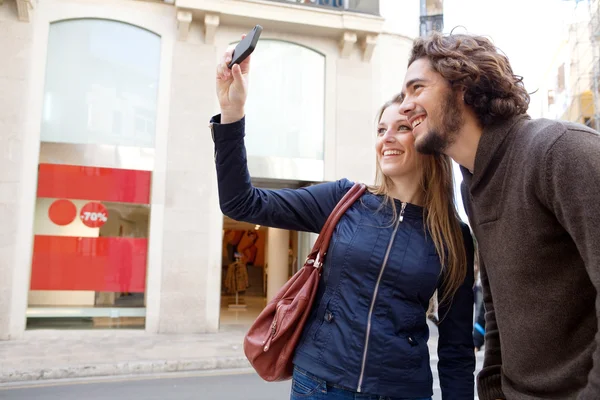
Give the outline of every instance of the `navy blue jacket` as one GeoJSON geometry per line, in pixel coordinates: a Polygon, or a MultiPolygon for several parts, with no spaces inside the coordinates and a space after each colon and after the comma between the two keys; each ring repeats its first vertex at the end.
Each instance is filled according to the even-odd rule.
{"type": "MultiPolygon", "coordinates": [[[[432,396],[432,377],[428,347],[429,330],[426,321],[426,312],[430,298],[436,289],[443,295],[441,265],[432,240],[424,227],[423,208],[411,204],[396,202],[398,216],[394,221],[391,207],[381,207],[383,197],[366,192],[345,214],[336,227],[324,265],[324,269],[315,302],[294,357],[295,364],[330,383],[363,393],[406,398],[422,398],[432,396]]],[[[353,184],[345,179],[298,189],[267,190],[253,187],[248,171],[244,138],[245,120],[221,126],[217,115],[211,120],[221,209],[224,214],[236,220],[289,230],[319,232],[336,204],[353,184]]],[[[467,227],[463,223],[463,233],[469,262],[467,276],[449,306],[441,305],[439,311],[438,371],[444,400],[474,399],[473,298],[473,242],[467,227]]]]}

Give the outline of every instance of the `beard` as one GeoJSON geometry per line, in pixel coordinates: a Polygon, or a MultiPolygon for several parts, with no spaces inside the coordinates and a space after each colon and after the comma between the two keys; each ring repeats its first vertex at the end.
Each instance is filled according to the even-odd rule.
{"type": "Polygon", "coordinates": [[[464,118],[454,91],[450,90],[446,95],[441,104],[441,127],[432,126],[419,141],[415,141],[415,147],[418,152],[429,155],[443,154],[447,148],[455,142],[459,132],[464,124],[464,118]]]}

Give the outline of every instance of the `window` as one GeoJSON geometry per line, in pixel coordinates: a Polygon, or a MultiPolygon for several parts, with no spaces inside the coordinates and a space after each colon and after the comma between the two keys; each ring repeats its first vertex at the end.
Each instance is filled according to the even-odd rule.
{"type": "Polygon", "coordinates": [[[555,94],[554,90],[548,90],[547,94],[547,98],[548,104],[549,106],[555,104],[555,94]]]}
{"type": "Polygon", "coordinates": [[[147,119],[155,120],[157,101],[157,88],[160,53],[160,37],[141,28],[114,21],[81,19],[60,22],[50,25],[45,85],[45,98],[40,140],[47,142],[103,144],[154,148],[154,130],[145,128],[136,130],[138,116],[143,115],[147,119]]]}
{"type": "Polygon", "coordinates": [[[557,91],[560,93],[564,91],[565,89],[565,65],[563,62],[558,69],[557,74],[557,91]]]}
{"type": "Polygon", "coordinates": [[[143,29],[119,22],[93,19],[61,21],[50,26],[38,173],[38,183],[34,222],[34,239],[30,288],[27,313],[27,328],[68,328],[145,327],[145,296],[149,221],[151,212],[150,198],[154,152],[155,125],[160,54],[160,37],[143,29]]]}
{"type": "Polygon", "coordinates": [[[324,138],[325,67],[325,59],[323,55],[305,47],[287,42],[271,40],[261,40],[252,56],[252,76],[250,80],[249,96],[246,108],[247,118],[246,141],[247,151],[250,156],[277,157],[323,160],[324,138]]]}

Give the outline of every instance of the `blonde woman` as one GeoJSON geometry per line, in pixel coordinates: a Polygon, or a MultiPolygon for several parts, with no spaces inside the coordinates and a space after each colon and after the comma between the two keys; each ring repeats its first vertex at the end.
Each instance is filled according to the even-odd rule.
{"type": "MultiPolygon", "coordinates": [[[[451,164],[446,156],[424,156],[415,150],[411,126],[399,111],[401,99],[395,98],[380,109],[376,131],[377,183],[349,208],[336,227],[325,262],[318,293],[295,354],[291,399],[431,399],[433,382],[428,347],[429,332],[426,317],[429,301],[435,291],[439,293],[439,319],[438,370],[444,399],[473,399],[475,365],[472,332],[473,312],[473,243],[468,228],[460,223],[455,210],[451,164]]],[[[353,184],[346,179],[298,189],[269,190],[253,187],[248,171],[244,142],[245,106],[250,58],[230,70],[226,67],[232,57],[229,49],[218,66],[216,81],[221,113],[211,119],[221,209],[225,215],[237,220],[283,229],[319,232],[332,209],[353,184]]]]}

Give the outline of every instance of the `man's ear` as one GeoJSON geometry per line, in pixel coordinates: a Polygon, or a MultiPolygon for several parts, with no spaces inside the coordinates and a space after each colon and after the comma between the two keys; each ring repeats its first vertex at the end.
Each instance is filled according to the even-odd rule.
{"type": "Polygon", "coordinates": [[[463,104],[465,104],[465,96],[467,88],[465,86],[461,86],[457,88],[456,89],[456,100],[463,104]]]}

